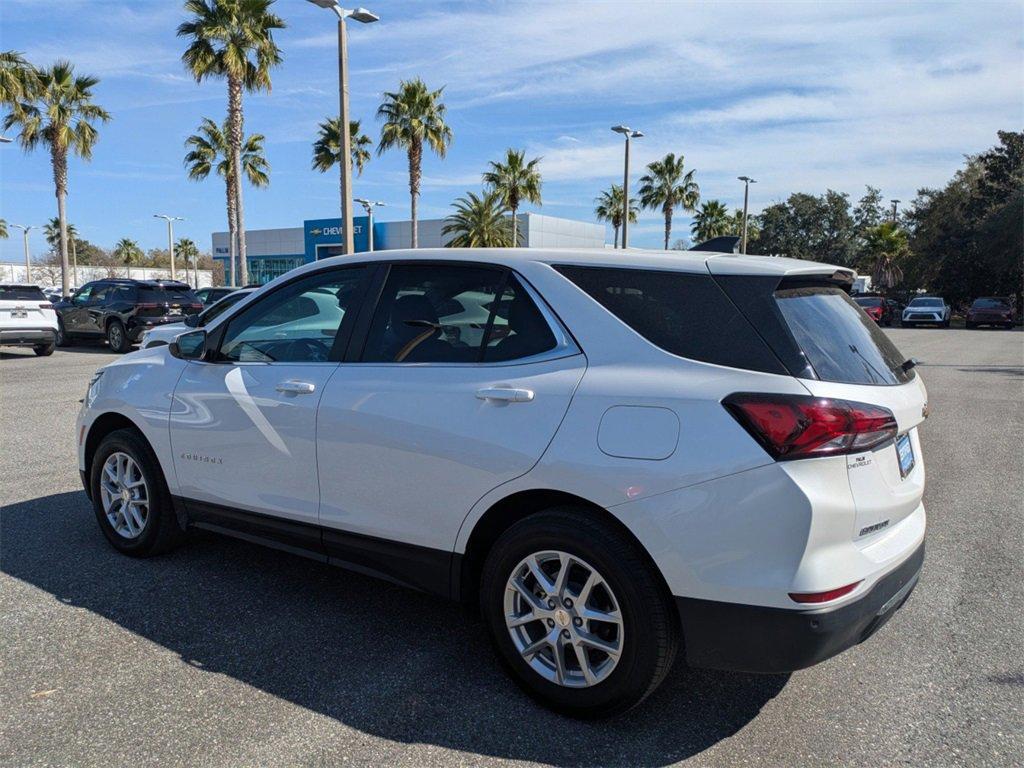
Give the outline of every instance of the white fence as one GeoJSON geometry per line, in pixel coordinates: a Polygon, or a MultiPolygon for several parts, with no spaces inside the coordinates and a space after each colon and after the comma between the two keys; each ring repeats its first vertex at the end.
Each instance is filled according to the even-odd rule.
{"type": "MultiPolygon", "coordinates": [[[[33,283],[43,287],[60,287],[60,270],[49,266],[33,264],[30,279],[26,279],[26,271],[24,263],[0,263],[0,282],[21,283],[33,283]]],[[[73,273],[71,277],[71,287],[80,287],[90,281],[114,277],[121,278],[128,277],[128,269],[121,267],[112,269],[104,267],[79,264],[77,268],[77,281],[73,273]]],[[[198,285],[192,269],[177,268],[177,278],[197,288],[212,286],[212,270],[198,270],[198,285]]],[[[131,267],[130,278],[143,280],[170,278],[170,269],[131,267]]]]}

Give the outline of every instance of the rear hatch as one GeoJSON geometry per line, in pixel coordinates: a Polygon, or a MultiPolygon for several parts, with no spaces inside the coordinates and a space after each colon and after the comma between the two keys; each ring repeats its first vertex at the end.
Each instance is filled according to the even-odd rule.
{"type": "Polygon", "coordinates": [[[0,327],[7,329],[15,328],[30,329],[56,328],[56,317],[51,304],[39,287],[31,286],[0,284],[0,327]]]}
{"type": "Polygon", "coordinates": [[[146,285],[138,287],[137,312],[138,317],[158,322],[174,322],[181,321],[185,316],[198,313],[203,307],[201,302],[191,289],[186,286],[164,285],[146,285]]]}
{"type": "MultiPolygon", "coordinates": [[[[854,273],[824,265],[807,267],[806,263],[795,271],[770,275],[716,274],[715,279],[756,328],[786,367],[814,397],[870,404],[887,409],[896,418],[896,438],[865,451],[844,456],[856,511],[852,537],[865,540],[906,518],[919,506],[923,494],[924,472],[917,426],[925,419],[928,393],[912,365],[880,328],[848,295],[854,273]]],[[[715,259],[709,259],[709,268],[715,275],[715,259]]]]}

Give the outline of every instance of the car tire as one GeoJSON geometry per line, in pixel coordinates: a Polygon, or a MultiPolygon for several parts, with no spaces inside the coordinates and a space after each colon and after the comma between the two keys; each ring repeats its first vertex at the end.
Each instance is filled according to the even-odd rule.
{"type": "Polygon", "coordinates": [[[914,327],[914,324],[906,321],[901,321],[901,327],[906,328],[910,328],[914,327]]]}
{"type": "Polygon", "coordinates": [[[53,354],[55,349],[55,343],[51,343],[32,347],[34,352],[37,356],[49,356],[53,354]]]}
{"type": "Polygon", "coordinates": [[[55,343],[57,347],[68,347],[72,345],[72,340],[67,335],[65,331],[63,321],[58,318],[58,327],[55,336],[55,343]]]}
{"type": "Polygon", "coordinates": [[[951,320],[950,319],[946,319],[941,324],[943,328],[949,328],[951,324],[951,320]]]}
{"type": "Polygon", "coordinates": [[[585,508],[559,507],[529,516],[505,530],[488,553],[481,578],[480,607],[500,659],[523,690],[544,705],[564,714],[587,719],[616,715],[634,707],[655,690],[669,672],[679,645],[679,620],[666,586],[637,544],[585,508]],[[536,615],[530,607],[520,615],[515,606],[531,606],[525,593],[510,586],[519,573],[521,586],[547,595],[539,605],[553,615],[529,620],[516,628],[509,625],[505,617],[536,615]],[[531,559],[548,576],[555,578],[562,568],[568,568],[564,586],[552,598],[527,564],[531,559]],[[620,620],[617,625],[579,616],[574,612],[584,606],[595,612],[599,607],[620,620]],[[564,598],[579,597],[590,572],[597,576],[582,607],[559,602],[564,598]],[[556,640],[528,657],[521,651],[543,638],[556,640]],[[596,638],[610,649],[618,643],[615,657],[590,645],[596,638]],[[576,649],[580,648],[591,675],[586,675],[576,649]]]}
{"type": "Polygon", "coordinates": [[[164,476],[154,452],[142,436],[134,429],[120,429],[110,433],[100,442],[92,461],[89,480],[92,502],[100,528],[111,545],[121,553],[135,557],[148,557],[169,551],[184,541],[185,533],[178,520],[164,476]],[[126,490],[133,498],[138,515],[123,511],[123,505],[119,506],[110,490],[117,490],[140,478],[143,484],[126,490]],[[114,472],[124,480],[117,480],[108,473],[108,460],[116,467],[125,467],[125,473],[114,472]],[[122,461],[125,456],[132,464],[122,461]]]}
{"type": "Polygon", "coordinates": [[[109,322],[107,329],[107,338],[108,344],[112,351],[123,354],[130,350],[131,344],[123,324],[120,320],[115,319],[109,322]]]}

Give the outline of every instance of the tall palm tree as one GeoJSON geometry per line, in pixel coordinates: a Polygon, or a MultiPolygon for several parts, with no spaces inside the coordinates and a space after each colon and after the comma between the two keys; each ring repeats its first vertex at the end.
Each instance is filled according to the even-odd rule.
{"type": "Polygon", "coordinates": [[[8,222],[4,219],[0,219],[0,239],[9,239],[8,222]]]}
{"type": "Polygon", "coordinates": [[[684,156],[677,157],[671,152],[663,158],[647,165],[648,173],[641,177],[639,193],[642,207],[654,210],[660,209],[665,219],[664,248],[668,251],[671,234],[673,212],[676,206],[687,212],[693,212],[699,201],[699,188],[693,178],[695,171],[684,172],[684,156]]]}
{"type": "Polygon", "coordinates": [[[490,169],[483,174],[483,183],[498,192],[503,203],[510,210],[512,217],[512,242],[519,243],[517,215],[521,200],[541,205],[541,176],[537,168],[541,158],[535,158],[527,162],[525,158],[525,151],[508,148],[504,162],[489,162],[490,169]]]}
{"type": "Polygon", "coordinates": [[[188,238],[180,238],[175,245],[175,253],[183,258],[186,268],[186,280],[188,273],[188,264],[191,262],[193,266],[194,283],[194,287],[198,287],[198,266],[199,250],[194,241],[188,238]]]}
{"type": "Polygon", "coordinates": [[[15,110],[19,108],[22,103],[32,100],[38,88],[38,77],[35,68],[25,60],[22,54],[17,51],[0,51],[0,104],[15,110]]]}
{"type": "MultiPolygon", "coordinates": [[[[60,244],[60,220],[56,217],[52,217],[43,227],[44,238],[52,251],[58,251],[60,244]]],[[[69,242],[72,242],[78,238],[78,234],[75,225],[70,222],[66,222],[66,231],[69,242]]]]}
{"type": "Polygon", "coordinates": [[[451,129],[445,121],[446,107],[441,101],[443,88],[431,91],[419,77],[409,81],[401,81],[398,92],[384,92],[384,100],[377,111],[377,120],[383,120],[377,151],[379,155],[392,148],[405,149],[408,157],[410,194],[411,198],[411,245],[418,248],[418,197],[420,193],[421,171],[424,143],[443,159],[454,136],[451,129]]]}
{"type": "Polygon", "coordinates": [[[470,192],[453,203],[456,212],[445,219],[442,234],[455,236],[447,243],[447,247],[510,247],[516,242],[513,238],[513,229],[511,221],[507,215],[508,209],[502,199],[501,193],[496,190],[486,190],[480,195],[470,192]]]}
{"type": "MultiPolygon", "coordinates": [[[[613,184],[611,188],[602,192],[595,200],[595,215],[599,221],[607,221],[613,226],[614,234],[614,247],[618,249],[619,239],[619,234],[623,221],[623,189],[621,185],[613,184]]],[[[629,223],[637,223],[639,210],[635,198],[630,198],[629,205],[629,223]]]]}
{"type": "MultiPolygon", "coordinates": [[[[340,117],[332,117],[319,124],[318,134],[313,146],[313,168],[323,173],[329,170],[341,161],[341,146],[340,117]]],[[[361,121],[349,120],[349,128],[351,164],[359,177],[366,164],[371,158],[370,148],[374,142],[368,136],[361,132],[361,121]]]]}
{"type": "Polygon", "coordinates": [[[75,154],[85,160],[91,159],[93,147],[98,139],[97,122],[108,122],[110,114],[92,101],[92,90],[99,81],[96,77],[75,75],[73,65],[66,61],[58,61],[52,67],[37,71],[37,87],[29,100],[24,100],[4,118],[4,130],[17,125],[19,129],[19,142],[27,152],[43,145],[49,148],[58,207],[63,295],[68,295],[69,289],[66,201],[68,185],[68,153],[75,154]]]}
{"type": "MultiPolygon", "coordinates": [[[[230,280],[232,285],[236,285],[236,241],[237,233],[236,204],[238,197],[236,193],[236,178],[232,172],[231,151],[227,125],[221,126],[209,118],[203,118],[196,133],[186,139],[185,144],[189,149],[184,159],[189,179],[197,181],[206,179],[212,170],[225,180],[229,229],[230,253],[230,280]]],[[[268,186],[270,166],[265,157],[263,148],[264,136],[260,134],[252,134],[244,139],[240,158],[243,175],[254,187],[261,188],[268,186]]]]}
{"type": "Polygon", "coordinates": [[[127,238],[123,238],[114,245],[113,254],[121,263],[125,264],[127,271],[127,277],[131,279],[131,267],[135,264],[139,263],[143,255],[142,249],[139,246],[136,241],[127,238]]]}
{"type": "Polygon", "coordinates": [[[866,232],[866,249],[872,262],[870,266],[873,286],[891,289],[903,281],[903,273],[900,263],[910,252],[907,233],[894,221],[887,221],[866,232]]]}
{"type": "MultiPolygon", "coordinates": [[[[269,10],[275,0],[186,0],[185,9],[193,18],[178,26],[177,35],[191,40],[181,58],[197,82],[210,77],[225,77],[228,85],[228,137],[230,165],[233,177],[239,179],[241,175],[243,143],[243,93],[271,89],[270,69],[282,61],[281,53],[273,38],[273,30],[285,28],[285,22],[269,10]]],[[[241,183],[234,186],[235,207],[235,229],[242,285],[248,282],[243,205],[241,183]]]]}
{"type": "Polygon", "coordinates": [[[729,214],[727,208],[721,201],[711,200],[703,203],[695,215],[691,228],[691,233],[696,243],[700,243],[729,233],[734,223],[729,214]]]}

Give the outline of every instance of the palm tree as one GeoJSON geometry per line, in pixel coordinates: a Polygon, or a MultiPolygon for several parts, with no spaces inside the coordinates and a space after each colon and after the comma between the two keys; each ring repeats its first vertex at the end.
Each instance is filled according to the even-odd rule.
{"type": "Polygon", "coordinates": [[[127,238],[123,238],[116,243],[112,254],[127,267],[127,277],[131,279],[131,268],[133,264],[137,264],[141,259],[143,253],[136,241],[127,238]]]}
{"type": "Polygon", "coordinates": [[[695,171],[684,172],[684,159],[682,155],[677,158],[672,152],[663,158],[647,165],[649,173],[641,177],[639,193],[641,206],[648,209],[661,209],[665,221],[664,248],[668,250],[671,234],[672,219],[674,208],[680,207],[687,212],[693,212],[699,201],[699,188],[693,177],[695,171]]]}
{"type": "Polygon", "coordinates": [[[726,207],[720,200],[710,200],[702,204],[700,210],[696,212],[691,228],[691,233],[696,243],[700,243],[729,233],[732,228],[733,221],[730,216],[726,207]]]}
{"type": "MultiPolygon", "coordinates": [[[[52,251],[58,251],[60,244],[60,220],[56,217],[52,217],[43,227],[44,238],[52,251]]],[[[66,222],[66,230],[68,239],[71,243],[78,238],[77,229],[72,223],[66,222]]]]}
{"type": "Polygon", "coordinates": [[[9,239],[8,222],[4,219],[0,219],[0,239],[9,239]]]}
{"type": "Polygon", "coordinates": [[[69,289],[66,201],[68,184],[67,164],[69,151],[88,161],[98,137],[96,122],[108,122],[110,114],[92,102],[92,89],[99,82],[97,78],[89,76],[75,76],[73,65],[66,61],[58,61],[50,68],[37,71],[38,86],[30,100],[23,101],[5,117],[3,125],[5,130],[17,125],[19,129],[19,142],[27,152],[44,144],[50,151],[58,208],[62,278],[62,295],[68,295],[69,289]]]}
{"type": "Polygon", "coordinates": [[[910,252],[907,233],[895,222],[887,221],[866,232],[866,249],[872,262],[870,266],[873,286],[891,289],[900,283],[904,277],[900,263],[910,252]]]}
{"type": "MultiPolygon", "coordinates": [[[[611,188],[602,192],[595,200],[595,215],[599,221],[607,221],[613,226],[614,234],[614,247],[618,249],[619,239],[619,234],[623,221],[623,189],[621,185],[613,184],[611,188]]],[[[636,223],[639,211],[635,197],[629,200],[629,223],[636,223]]]]}
{"type": "Polygon", "coordinates": [[[21,53],[16,51],[0,51],[0,104],[10,108],[16,110],[25,102],[32,101],[38,89],[38,75],[34,67],[26,61],[21,53]]]}
{"type": "MultiPolygon", "coordinates": [[[[329,170],[341,161],[341,146],[340,117],[332,117],[319,124],[318,136],[313,145],[313,168],[323,173],[329,170]]],[[[373,142],[369,137],[361,132],[361,121],[349,120],[349,128],[351,164],[359,177],[366,164],[372,158],[369,148],[373,142]]]]}
{"type": "MultiPolygon", "coordinates": [[[[243,91],[271,90],[270,69],[282,61],[281,53],[273,38],[272,31],[286,26],[282,19],[269,11],[275,0],[186,0],[184,9],[194,17],[178,26],[177,36],[191,39],[181,59],[198,82],[210,77],[226,77],[228,89],[228,139],[231,176],[237,180],[241,177],[243,142],[243,91]]],[[[235,184],[234,189],[235,229],[242,285],[248,282],[243,206],[241,184],[235,184]]]]}
{"type": "Polygon", "coordinates": [[[411,200],[411,244],[413,248],[418,247],[418,225],[417,204],[420,191],[421,171],[424,143],[443,159],[453,138],[452,130],[445,122],[446,106],[440,101],[443,88],[431,92],[420,78],[402,82],[397,92],[384,92],[384,101],[377,110],[377,118],[384,121],[377,150],[379,155],[391,148],[401,148],[407,151],[409,171],[409,185],[411,200]]]}
{"type": "Polygon", "coordinates": [[[517,215],[521,200],[541,205],[541,176],[536,167],[542,158],[538,157],[526,162],[524,150],[516,150],[508,148],[504,162],[489,162],[490,169],[483,174],[483,183],[499,193],[501,201],[510,210],[512,217],[512,242],[519,243],[517,215]]]}
{"type": "Polygon", "coordinates": [[[186,280],[188,272],[188,264],[191,262],[193,266],[194,280],[194,287],[198,287],[198,266],[199,250],[194,241],[188,238],[180,238],[175,245],[175,253],[183,258],[186,266],[186,280]]]}
{"type": "Polygon", "coordinates": [[[447,243],[447,247],[510,247],[514,244],[512,221],[507,217],[508,209],[503,202],[501,193],[496,190],[486,190],[480,195],[470,192],[464,197],[458,199],[452,204],[456,212],[445,219],[442,234],[455,236],[447,243]]]}
{"type": "MultiPolygon", "coordinates": [[[[230,250],[230,280],[232,285],[236,285],[236,202],[238,198],[235,191],[236,183],[231,168],[231,149],[228,137],[227,123],[222,127],[209,118],[203,118],[196,133],[186,139],[185,144],[189,149],[184,159],[189,178],[196,181],[206,179],[212,170],[225,180],[226,189],[230,250]]],[[[264,136],[260,134],[250,134],[243,142],[240,158],[243,174],[254,187],[261,188],[268,186],[270,166],[265,157],[263,148],[264,136]]]]}

